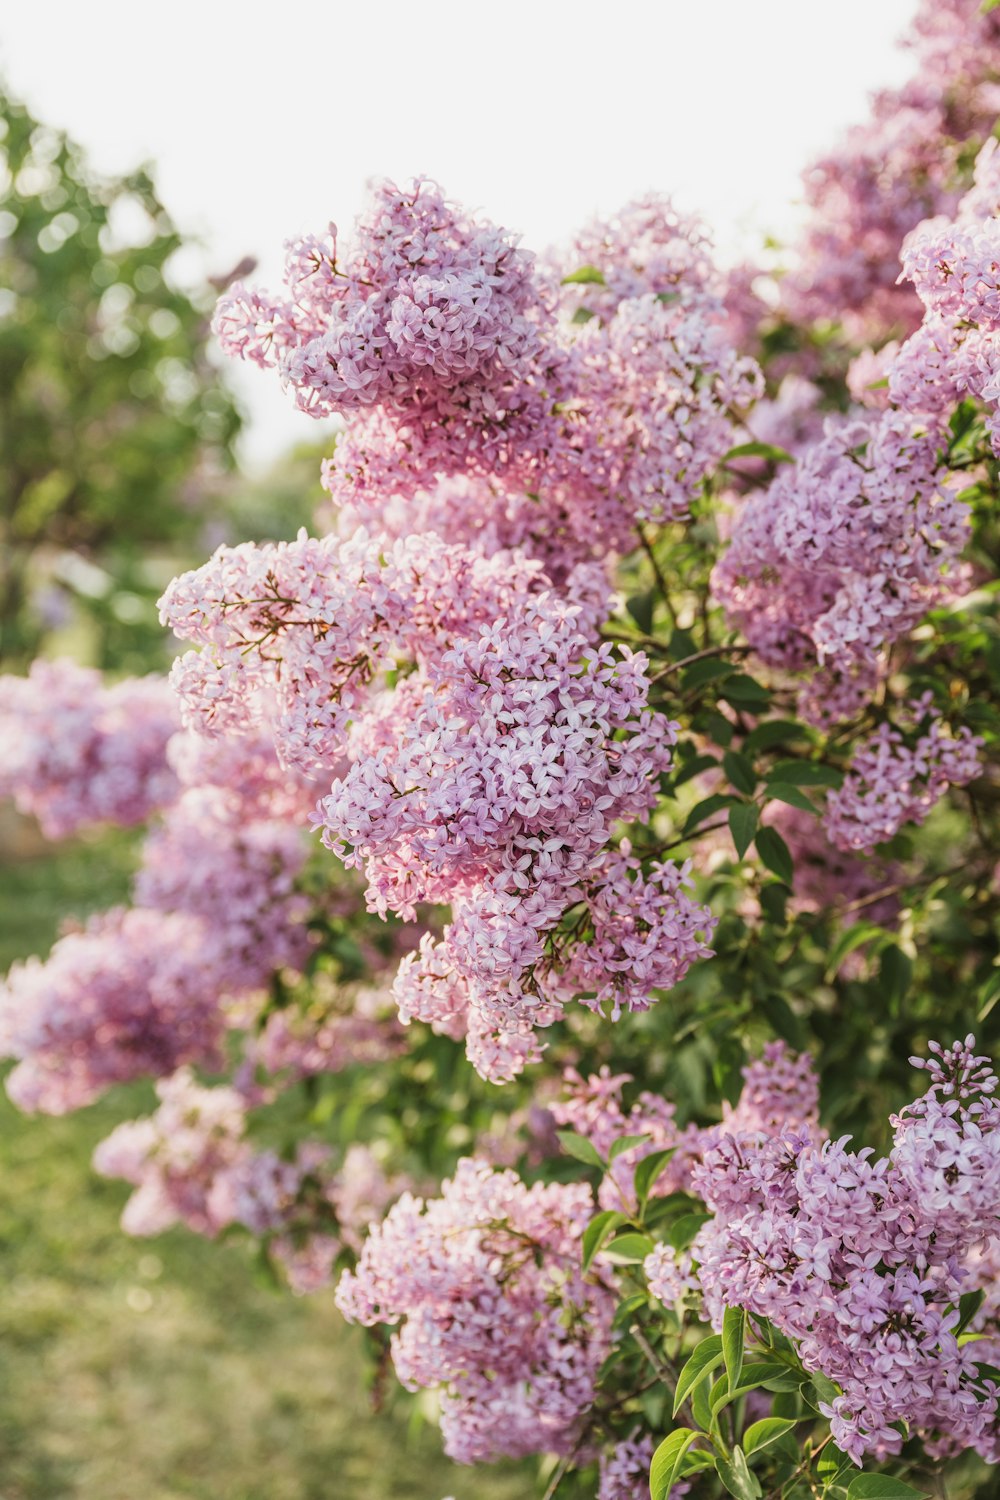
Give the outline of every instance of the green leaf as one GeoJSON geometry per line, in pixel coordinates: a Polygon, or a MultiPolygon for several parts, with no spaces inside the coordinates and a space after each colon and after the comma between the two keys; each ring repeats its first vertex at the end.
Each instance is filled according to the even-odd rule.
{"type": "Polygon", "coordinates": [[[758,825],[758,811],[754,803],[736,803],[730,808],[728,816],[729,826],[737,856],[742,859],[753,841],[758,825]]]}
{"type": "Polygon", "coordinates": [[[978,1021],[983,1021],[991,1012],[1000,998],[1000,969],[984,983],[979,992],[979,1006],[977,1014],[978,1021]]]}
{"type": "Polygon", "coordinates": [[[724,1312],[722,1336],[724,1358],[730,1392],[738,1387],[743,1364],[746,1320],[744,1309],[727,1307],[724,1312]]]}
{"type": "Polygon", "coordinates": [[[957,1335],[964,1331],[968,1326],[981,1306],[985,1298],[985,1289],[980,1289],[962,1294],[959,1300],[959,1311],[960,1317],[958,1326],[952,1331],[957,1335]]]}
{"type": "MultiPolygon", "coordinates": [[[[790,892],[783,883],[769,882],[760,889],[760,901],[763,912],[774,925],[783,926],[787,919],[787,903],[790,892]]],[[[797,1044],[797,1050],[801,1050],[801,1044],[797,1044]]],[[[782,997],[773,997],[778,1001],[782,997]]],[[[787,1035],[784,1040],[789,1040],[787,1035]]]]}
{"type": "Polygon", "coordinates": [[[691,832],[702,823],[719,811],[732,805],[735,800],[732,795],[718,793],[705,798],[694,807],[687,817],[682,831],[685,835],[691,832]]]}
{"type": "Polygon", "coordinates": [[[609,1161],[613,1161],[624,1152],[649,1140],[649,1133],[645,1133],[629,1135],[618,1138],[612,1145],[609,1152],[609,1161]]]}
{"type": "Polygon", "coordinates": [[[760,457],[776,463],[794,462],[793,456],[781,447],[757,441],[751,441],[737,446],[729,450],[724,456],[722,462],[727,463],[732,459],[742,457],[760,457]]]}
{"type": "Polygon", "coordinates": [[[766,789],[769,799],[780,801],[805,811],[815,814],[816,810],[815,806],[805,794],[796,787],[785,783],[777,783],[769,782],[766,789]]]}
{"type": "Polygon", "coordinates": [[[641,1262],[654,1250],[654,1242],[647,1236],[634,1232],[630,1232],[619,1236],[606,1245],[605,1253],[616,1257],[623,1262],[641,1262]]]}
{"type": "Polygon", "coordinates": [[[832,1483],[840,1474],[853,1468],[853,1463],[849,1456],[841,1451],[836,1445],[829,1444],[818,1457],[816,1463],[816,1471],[825,1484],[832,1483]]]}
{"type": "Polygon", "coordinates": [[[686,690],[693,687],[700,686],[708,682],[729,676],[733,671],[732,664],[719,658],[705,658],[691,664],[684,672],[682,678],[682,687],[686,690]]]}
{"type": "Polygon", "coordinates": [[[582,1269],[587,1270],[603,1244],[618,1227],[626,1221],[625,1215],[611,1210],[598,1213],[588,1225],[582,1236],[582,1269]]]}
{"type": "Polygon", "coordinates": [[[683,1427],[675,1430],[662,1441],[653,1454],[650,1471],[650,1500],[666,1500],[677,1478],[682,1458],[698,1435],[689,1428],[683,1427]]]}
{"type": "Polygon", "coordinates": [[[708,1430],[711,1426],[713,1417],[709,1389],[710,1383],[707,1378],[695,1384],[690,1396],[690,1404],[692,1413],[696,1422],[701,1428],[708,1430]]]}
{"type": "Polygon", "coordinates": [[[764,865],[788,885],[792,883],[794,871],[793,861],[787,844],[778,832],[769,826],[760,829],[755,838],[756,851],[764,865]]]}
{"type": "Polygon", "coordinates": [[[760,750],[771,748],[785,742],[811,738],[807,727],[794,720],[777,719],[768,720],[754,728],[743,740],[743,748],[746,753],[753,754],[760,750]]]}
{"type": "Polygon", "coordinates": [[[633,1321],[636,1312],[648,1306],[648,1298],[646,1292],[640,1292],[634,1294],[619,1305],[614,1315],[612,1327],[616,1331],[621,1331],[627,1329],[633,1321]]]}
{"type": "Polygon", "coordinates": [[[868,921],[862,920],[845,930],[834,945],[828,960],[825,976],[827,983],[833,980],[847,956],[861,946],[872,941],[885,941],[888,935],[884,929],[868,921]]]}
{"type": "Polygon", "coordinates": [[[747,1455],[760,1451],[774,1442],[795,1426],[793,1419],[771,1417],[753,1423],[745,1432],[743,1438],[743,1446],[747,1455]]]}
{"type": "Polygon", "coordinates": [[[722,1336],[713,1334],[701,1341],[681,1370],[674,1396],[673,1414],[676,1415],[692,1387],[723,1362],[722,1336]]]}
{"type": "Polygon", "coordinates": [[[563,1149],[567,1154],[588,1165],[604,1169],[605,1163],[590,1140],[583,1136],[570,1130],[559,1130],[557,1136],[563,1149]]]}
{"type": "Polygon", "coordinates": [[[736,673],[725,682],[720,689],[720,696],[739,706],[744,706],[756,710],[768,706],[771,700],[770,693],[763,685],[747,674],[743,673],[736,673]]]}
{"type": "Polygon", "coordinates": [[[653,623],[653,611],[655,596],[652,590],[629,597],[626,602],[626,608],[642,632],[647,635],[651,634],[653,623]]]}
{"type": "Polygon", "coordinates": [[[888,999],[894,1001],[902,1001],[910,987],[913,967],[912,961],[897,944],[890,943],[883,949],[880,965],[880,982],[888,999]]]}
{"type": "Polygon", "coordinates": [[[744,1364],[740,1384],[732,1393],[728,1389],[728,1381],[719,1381],[719,1395],[713,1394],[713,1411],[715,1415],[732,1401],[774,1381],[783,1381],[788,1373],[789,1367],[778,1361],[758,1361],[744,1364]]]}
{"type": "Polygon", "coordinates": [[[758,1478],[749,1470],[743,1450],[738,1446],[732,1450],[729,1459],[718,1458],[716,1466],[720,1477],[728,1492],[738,1500],[759,1500],[762,1491],[758,1478]]]}
{"type": "Polygon", "coordinates": [[[739,791],[747,795],[752,795],[757,783],[757,778],[750,759],[742,753],[729,750],[724,754],[722,763],[725,772],[731,784],[739,791]]]}
{"type": "Polygon", "coordinates": [[[640,1206],[644,1206],[654,1185],[677,1148],[672,1147],[665,1150],[656,1151],[642,1158],[636,1165],[634,1175],[634,1190],[640,1206]]]}
{"type": "Polygon", "coordinates": [[[599,268],[587,265],[562,278],[562,285],[579,284],[588,284],[605,285],[605,277],[599,268]]]}
{"type": "Polygon", "coordinates": [[[888,1475],[873,1473],[862,1473],[855,1476],[850,1482],[847,1492],[848,1500],[914,1500],[927,1495],[927,1491],[919,1490],[900,1480],[888,1475]]]}
{"type": "Polygon", "coordinates": [[[819,1372],[815,1372],[810,1375],[809,1382],[819,1401],[830,1406],[841,1394],[839,1387],[827,1377],[819,1372]]]}
{"type": "Polygon", "coordinates": [[[692,1241],[700,1228],[713,1215],[697,1212],[693,1212],[681,1216],[669,1229],[667,1233],[668,1240],[674,1250],[679,1251],[685,1249],[692,1241]]]}
{"type": "Polygon", "coordinates": [[[575,310],[571,319],[571,323],[577,325],[581,325],[588,322],[597,315],[585,307],[580,307],[575,310]]]}
{"type": "Polygon", "coordinates": [[[843,779],[843,773],[835,768],[813,761],[788,760],[777,763],[769,772],[767,778],[768,782],[779,782],[795,786],[839,787],[843,779]]]}
{"type": "Polygon", "coordinates": [[[704,771],[718,767],[719,763],[715,757],[707,754],[695,756],[680,767],[674,777],[674,786],[680,786],[704,771]]]}

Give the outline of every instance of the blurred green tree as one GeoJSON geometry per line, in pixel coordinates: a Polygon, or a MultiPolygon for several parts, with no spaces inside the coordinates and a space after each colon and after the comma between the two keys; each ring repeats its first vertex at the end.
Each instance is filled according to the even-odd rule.
{"type": "Polygon", "coordinates": [[[181,291],[170,264],[184,243],[146,168],[109,180],[94,175],[79,145],[40,122],[0,84],[0,658],[7,669],[32,657],[75,597],[97,618],[99,664],[137,667],[134,650],[143,651],[144,592],[151,593],[157,581],[142,574],[148,548],[189,549],[204,529],[208,499],[232,460],[241,418],[233,396],[208,356],[208,317],[216,293],[212,285],[181,291]],[[113,627],[117,616],[134,641],[133,660],[114,662],[113,627]]]}

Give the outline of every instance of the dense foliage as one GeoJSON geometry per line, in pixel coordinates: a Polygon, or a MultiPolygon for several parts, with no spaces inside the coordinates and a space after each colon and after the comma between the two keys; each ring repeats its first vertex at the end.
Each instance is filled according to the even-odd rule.
{"type": "Polygon", "coordinates": [[[143,660],[136,643],[137,603],[150,585],[142,570],[143,550],[162,543],[194,545],[203,532],[205,492],[232,463],[232,444],[240,424],[232,397],[210,360],[204,291],[182,291],[175,283],[172,264],[184,243],[145,169],[109,181],[96,178],[77,144],[35,119],[26,107],[0,88],[0,558],[0,652],[7,663],[30,660],[43,638],[81,602],[97,620],[104,655],[143,660]],[[132,627],[130,649],[115,647],[124,627],[132,627]]]}
{"type": "Polygon", "coordinates": [[[223,548],[166,589],[161,617],[190,649],[163,680],[101,685],[67,662],[0,683],[0,785],[55,838],[100,821],[150,823],[132,903],[93,920],[8,976],[0,1018],[15,1103],[61,1114],[138,1075],[157,1078],[157,1112],[119,1126],[97,1150],[97,1170],[132,1183],[126,1230],[253,1234],[299,1294],[331,1285],[344,1316],[370,1328],[376,1369],[435,1399],[446,1453],[462,1464],[531,1459],[544,1498],[678,1496],[990,1494],[1000,1447],[1000,1106],[989,1055],[998,1051],[1000,636],[995,610],[1000,532],[1000,11],[927,0],[914,23],[914,77],[807,178],[811,221],[781,272],[716,267],[703,227],[651,196],[538,260],[505,231],[462,212],[430,181],[377,185],[354,231],[291,242],[281,294],[236,285],[220,303],[215,327],[227,352],[276,370],[304,412],[347,419],[324,471],[326,534],[223,548]]]}

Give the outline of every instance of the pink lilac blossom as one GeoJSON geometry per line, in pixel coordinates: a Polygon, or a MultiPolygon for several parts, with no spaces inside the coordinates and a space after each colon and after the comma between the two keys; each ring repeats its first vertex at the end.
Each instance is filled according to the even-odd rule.
{"type": "Polygon", "coordinates": [[[299,1142],[294,1158],[288,1159],[270,1150],[247,1153],[215,1182],[215,1201],[230,1218],[266,1241],[270,1253],[281,1264],[291,1288],[298,1295],[312,1294],[330,1283],[341,1244],[334,1209],[334,1180],[329,1148],[318,1142],[299,1142]]]}
{"type": "Polygon", "coordinates": [[[765,489],[747,500],[738,513],[729,547],[713,574],[714,590],[734,623],[768,664],[797,672],[812,667],[814,677],[801,708],[814,709],[834,690],[845,716],[855,711],[883,670],[883,650],[917,624],[930,606],[947,596],[968,531],[968,511],[938,460],[940,428],[908,414],[890,409],[879,416],[829,426],[825,436],[765,489]]]}
{"type": "MultiPolygon", "coordinates": [[[[149,1074],[159,1078],[187,1062],[218,1067],[224,1028],[239,1016],[238,1003],[264,987],[277,969],[302,967],[313,944],[306,920],[310,906],[296,886],[307,852],[301,829],[288,819],[295,783],[278,790],[264,769],[274,756],[260,740],[250,736],[223,757],[228,780],[185,786],[147,839],[135,885],[135,906],[107,913],[59,940],[48,959],[15,965],[0,989],[0,1050],[20,1061],[6,1082],[12,1098],[23,1108],[60,1113],[91,1101],[113,1083],[149,1074]],[[272,797],[280,817],[268,816],[272,797]]],[[[182,776],[202,774],[206,759],[181,753],[175,761],[182,776]]]]}
{"type": "Polygon", "coordinates": [[[709,908],[695,904],[686,891],[692,885],[690,860],[680,866],[653,860],[646,875],[632,855],[628,840],[623,840],[618,851],[603,858],[584,897],[585,934],[570,946],[563,970],[546,989],[569,995],[578,994],[584,1003],[599,1013],[609,1003],[613,1020],[619,1019],[622,1011],[646,1011],[655,1000],[654,990],[671,990],[696,960],[712,955],[705,938],[714,930],[715,920],[709,908]]]}
{"type": "MultiPolygon", "coordinates": [[[[653,1438],[637,1429],[631,1436],[619,1442],[612,1451],[601,1455],[599,1484],[597,1500],[640,1500],[648,1489],[648,1477],[654,1446],[653,1438]]],[[[671,1487],[668,1493],[675,1500],[687,1492],[688,1486],[682,1483],[671,1487]]]]}
{"type": "Polygon", "coordinates": [[[387,1176],[368,1147],[356,1143],[349,1148],[339,1171],[333,1172],[328,1147],[318,1142],[300,1142],[293,1160],[269,1150],[256,1150],[247,1135],[246,1097],[229,1086],[200,1086],[187,1067],[158,1082],[159,1107],[150,1117],[120,1124],[96,1149],[93,1165],[104,1176],[123,1178],[136,1188],[126,1205],[121,1223],[128,1234],[157,1235],[178,1222],[209,1238],[237,1222],[264,1239],[297,1295],[312,1292],[330,1283],[335,1262],[344,1244],[359,1252],[369,1223],[383,1213],[405,1184],[387,1176]]]}
{"type": "Polygon", "coordinates": [[[321,1074],[332,1074],[354,1066],[374,1066],[400,1054],[403,1048],[403,1035],[389,995],[382,991],[361,989],[352,995],[338,994],[335,1004],[324,1004],[312,998],[307,1006],[294,1005],[270,1013],[261,1031],[248,1042],[246,1060],[251,1071],[261,1069],[270,1078],[279,1077],[283,1087],[297,1080],[321,1074]]]}
{"type": "Polygon", "coordinates": [[[935,718],[910,749],[900,732],[885,722],[857,748],[842,786],[829,794],[822,826],[831,843],[840,850],[867,852],[893,837],[905,823],[921,824],[950,786],[963,786],[980,775],[982,740],[963,726],[954,734],[948,733],[943,722],[935,718]]]}
{"type": "Polygon", "coordinates": [[[581,255],[595,255],[602,287],[588,286],[585,308],[552,264],[542,272],[507,232],[463,214],[422,178],[405,190],[379,183],[349,249],[341,257],[335,233],[289,246],[288,297],[276,300],[236,285],[221,303],[215,327],[228,354],[276,366],[301,407],[315,414],[350,413],[351,422],[323,473],[336,509],[379,530],[394,527],[388,516],[436,494],[435,507],[453,518],[446,534],[472,542],[495,525],[483,512],[484,491],[497,495],[503,544],[523,547],[554,571],[633,547],[635,520],[680,518],[734,438],[743,412],[763,390],[757,365],[732,350],[718,278],[701,227],[678,216],[665,199],[630,204],[618,221],[592,225],[569,252],[571,274],[581,255]]]}
{"type": "Polygon", "coordinates": [[[219,1067],[223,1024],[218,991],[205,964],[205,929],[199,919],[187,913],[138,908],[113,910],[90,921],[84,929],[60,938],[45,961],[35,958],[13,966],[0,989],[0,1051],[19,1062],[6,1081],[7,1091],[19,1108],[59,1114],[86,1105],[112,1084],[144,1075],[162,1077],[188,1061],[219,1067]]]}
{"type": "Polygon", "coordinates": [[[124,1179],[136,1187],[123,1212],[122,1226],[129,1235],[157,1235],[178,1222],[209,1238],[233,1220],[217,1189],[217,1179],[247,1157],[245,1101],[239,1091],[223,1086],[208,1088],[197,1085],[189,1068],[183,1068],[155,1085],[160,1106],[151,1117],[119,1124],[96,1148],[93,1167],[104,1176],[124,1179]]]}
{"type": "Polygon", "coordinates": [[[405,1193],[368,1237],[355,1271],[343,1274],[336,1293],[337,1304],[351,1322],[400,1324],[392,1336],[391,1353],[398,1378],[410,1390],[429,1388],[439,1391],[445,1451],[457,1462],[475,1463],[542,1452],[569,1453],[575,1449],[584,1418],[594,1398],[599,1368],[609,1349],[614,1296],[603,1284],[580,1274],[579,1239],[595,1207],[588,1187],[581,1185],[537,1184],[529,1188],[511,1171],[496,1172],[483,1162],[464,1158],[436,1200],[425,1201],[405,1193]]]}
{"type": "Polygon", "coordinates": [[[36,660],[25,678],[0,676],[0,796],[13,798],[20,812],[36,815],[47,838],[65,838],[92,824],[107,823],[128,826],[142,822],[174,797],[177,782],[166,761],[166,745],[178,726],[177,706],[166,680],[153,676],[105,686],[99,673],[67,660],[36,660]]]}
{"type": "Polygon", "coordinates": [[[161,911],[188,912],[200,922],[205,934],[204,963],[213,969],[219,988],[237,991],[258,988],[273,971],[284,968],[301,969],[312,946],[305,922],[311,905],[297,888],[297,878],[305,861],[306,850],[300,829],[273,818],[233,820],[218,788],[187,788],[145,844],[142,865],[135,882],[136,905],[161,911]]]}
{"type": "MultiPolygon", "coordinates": [[[[646,816],[656,797],[655,776],[669,765],[676,726],[648,710],[644,655],[590,647],[572,608],[545,593],[526,597],[491,622],[451,636],[451,646],[371,703],[344,743],[350,766],[320,803],[316,820],[325,842],[348,866],[365,869],[369,909],[413,920],[418,903],[449,903],[452,915],[439,944],[405,960],[396,989],[404,1013],[461,1032],[463,1015],[473,1058],[487,1077],[508,1077],[534,1052],[530,1031],[555,1019],[565,992],[545,954],[549,934],[594,881],[595,858],[608,842],[615,820],[646,816]]],[[[617,890],[615,899],[631,910],[612,914],[611,896],[596,908],[609,961],[622,966],[622,953],[644,947],[646,958],[626,998],[631,1005],[649,1003],[648,985],[674,983],[705,949],[711,919],[683,890],[686,874],[665,865],[617,890]],[[663,951],[643,939],[644,924],[654,915],[663,951]]],[[[588,982],[602,953],[587,954],[588,982]]]]}
{"type": "Polygon", "coordinates": [[[797,263],[780,283],[782,306],[793,322],[842,321],[851,337],[880,343],[895,327],[909,333],[919,320],[919,307],[911,293],[897,285],[899,248],[907,232],[928,216],[953,210],[961,186],[960,156],[989,135],[1000,112],[1000,23],[995,13],[984,14],[977,0],[922,0],[907,41],[916,61],[914,75],[901,89],[881,91],[874,97],[871,120],[850,130],[838,150],[813,164],[805,175],[806,200],[810,211],[809,225],[797,249],[797,263]]]}
{"type": "Polygon", "coordinates": [[[328,772],[342,761],[349,721],[371,705],[372,683],[401,657],[428,663],[444,655],[457,637],[497,620],[542,579],[538,564],[503,553],[490,558],[430,536],[391,541],[359,531],[347,540],[308,537],[303,530],[295,542],[220,548],[205,566],[175,579],[161,601],[161,618],[180,637],[206,648],[179,658],[171,675],[186,721],[205,735],[241,734],[268,725],[283,763],[306,773],[328,772]]]}
{"type": "Polygon", "coordinates": [[[893,1118],[894,1142],[889,1158],[876,1160],[871,1150],[849,1151],[846,1140],[824,1141],[814,1122],[814,1093],[804,1067],[785,1068],[790,1108],[783,1114],[779,1088],[762,1106],[748,1077],[748,1099],[714,1132],[707,1133],[689,1185],[713,1213],[683,1258],[657,1252],[646,1261],[650,1276],[671,1301],[696,1279],[712,1322],[719,1327],[724,1306],[744,1306],[794,1340],[804,1367],[838,1383],[842,1393],[822,1409],[830,1417],[834,1441],[859,1464],[868,1452],[882,1459],[901,1451],[900,1422],[923,1437],[931,1449],[972,1448],[989,1462],[1000,1460],[997,1384],[977,1369],[975,1345],[956,1341],[957,1300],[975,1278],[974,1252],[1000,1228],[1000,1108],[994,1096],[998,1081],[987,1060],[974,1054],[972,1037],[945,1051],[932,1043],[926,1094],[893,1118]]]}
{"type": "MultiPolygon", "coordinates": [[[[875,858],[865,858],[858,851],[840,849],[830,841],[819,818],[812,812],[776,802],[771,804],[766,820],[768,825],[776,828],[789,846],[794,866],[794,885],[791,905],[798,911],[817,912],[858,908],[871,923],[886,926],[892,923],[899,911],[899,898],[890,889],[901,879],[902,867],[896,862],[875,858]]],[[[849,964],[853,955],[848,955],[845,964],[849,964]]]]}
{"type": "Polygon", "coordinates": [[[987,408],[987,425],[994,451],[1000,453],[1000,189],[1000,157],[996,138],[986,143],[977,160],[974,186],[961,202],[954,220],[935,219],[923,224],[908,237],[903,250],[903,278],[912,281],[926,309],[923,326],[901,350],[890,375],[890,396],[898,405],[911,409],[918,405],[929,411],[947,410],[965,395],[983,402],[987,408]]]}

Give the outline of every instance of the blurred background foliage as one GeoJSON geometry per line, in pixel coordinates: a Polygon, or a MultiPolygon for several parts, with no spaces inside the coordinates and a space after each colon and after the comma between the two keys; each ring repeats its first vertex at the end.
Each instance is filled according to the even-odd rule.
{"type": "Polygon", "coordinates": [[[181,282],[186,240],[161,201],[148,166],[116,179],[96,176],[79,147],[63,133],[42,124],[0,84],[0,562],[0,666],[18,670],[37,654],[72,648],[99,666],[136,673],[163,664],[165,647],[154,601],[177,568],[199,560],[220,541],[248,534],[291,534],[307,517],[310,473],[315,500],[320,497],[311,448],[282,468],[282,481],[246,484],[236,470],[236,444],[242,421],[239,405],[214,356],[209,327],[212,306],[228,275],[192,286],[181,282]]]}

